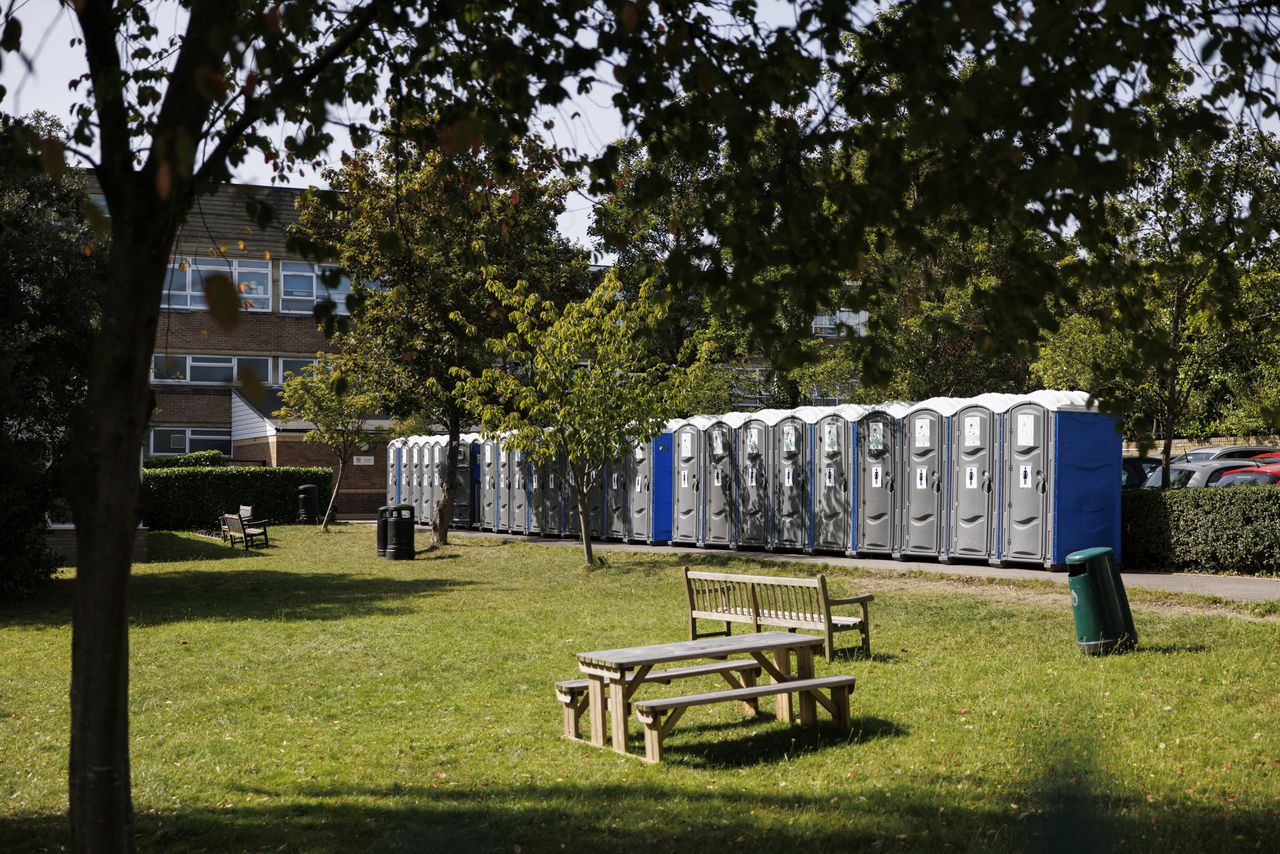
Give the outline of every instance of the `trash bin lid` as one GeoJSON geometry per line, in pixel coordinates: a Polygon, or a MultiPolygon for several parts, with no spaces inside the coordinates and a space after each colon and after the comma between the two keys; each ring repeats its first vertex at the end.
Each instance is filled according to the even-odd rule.
{"type": "Polygon", "coordinates": [[[1077,551],[1070,554],[1065,558],[1068,565],[1084,563],[1092,559],[1099,558],[1105,555],[1114,554],[1114,550],[1109,547],[1095,547],[1077,551]]]}

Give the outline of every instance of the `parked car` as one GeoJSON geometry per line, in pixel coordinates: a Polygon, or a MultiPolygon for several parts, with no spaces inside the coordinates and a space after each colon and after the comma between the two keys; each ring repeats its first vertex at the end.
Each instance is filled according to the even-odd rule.
{"type": "Polygon", "coordinates": [[[1274,452],[1280,450],[1273,446],[1225,446],[1215,447],[1206,447],[1196,448],[1172,458],[1170,463],[1196,462],[1223,459],[1245,459],[1252,458],[1258,454],[1274,452]]]}
{"type": "Polygon", "coordinates": [[[1264,464],[1280,463],[1280,451],[1273,450],[1269,452],[1257,455],[1249,458],[1264,464]]]}
{"type": "Polygon", "coordinates": [[[1122,488],[1135,488],[1143,485],[1152,471],[1160,467],[1162,461],[1160,457],[1146,456],[1127,456],[1122,458],[1122,488]]]}
{"type": "Polygon", "coordinates": [[[1236,486],[1261,485],[1266,486],[1280,484],[1280,464],[1272,463],[1243,469],[1237,468],[1224,473],[1214,485],[1219,487],[1236,486]]]}
{"type": "MultiPolygon", "coordinates": [[[[1251,460],[1231,459],[1219,459],[1217,460],[1180,462],[1170,465],[1170,488],[1187,488],[1202,487],[1216,484],[1226,473],[1243,469],[1259,467],[1258,463],[1251,460]]],[[[1143,488],[1159,488],[1161,484],[1162,470],[1158,468],[1148,476],[1143,488]]]]}

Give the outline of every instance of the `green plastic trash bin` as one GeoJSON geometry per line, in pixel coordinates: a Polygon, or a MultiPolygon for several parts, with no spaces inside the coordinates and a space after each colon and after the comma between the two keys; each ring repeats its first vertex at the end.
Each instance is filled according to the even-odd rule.
{"type": "Polygon", "coordinates": [[[1111,548],[1099,547],[1074,552],[1067,556],[1068,584],[1071,595],[1078,645],[1082,653],[1095,655],[1131,649],[1136,645],[1137,635],[1122,579],[1114,561],[1114,553],[1111,548]]]}

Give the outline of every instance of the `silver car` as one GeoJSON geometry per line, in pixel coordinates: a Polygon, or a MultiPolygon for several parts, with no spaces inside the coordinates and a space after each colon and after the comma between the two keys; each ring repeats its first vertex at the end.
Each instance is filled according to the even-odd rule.
{"type": "Polygon", "coordinates": [[[1193,449],[1171,458],[1171,463],[1197,462],[1221,459],[1248,459],[1263,453],[1280,451],[1280,448],[1272,446],[1212,446],[1193,449]]]}
{"type": "MultiPolygon", "coordinates": [[[[1261,465],[1254,460],[1223,458],[1214,460],[1171,463],[1169,475],[1169,488],[1182,488],[1203,487],[1216,484],[1226,472],[1261,465]]],[[[1148,476],[1143,488],[1160,488],[1162,479],[1162,471],[1158,467],[1148,476]]]]}

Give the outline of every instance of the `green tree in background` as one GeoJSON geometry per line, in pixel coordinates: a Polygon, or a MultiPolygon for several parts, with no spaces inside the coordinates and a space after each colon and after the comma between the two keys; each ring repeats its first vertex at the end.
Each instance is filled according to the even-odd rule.
{"type": "Polygon", "coordinates": [[[1109,206],[1115,241],[1111,247],[1079,255],[1066,265],[1079,282],[1080,295],[1074,311],[1057,334],[1047,335],[1032,372],[1046,385],[1082,387],[1125,407],[1132,414],[1128,427],[1137,437],[1161,437],[1166,481],[1172,441],[1190,426],[1193,432],[1207,431],[1214,412],[1223,413],[1223,392],[1265,375],[1261,361],[1276,352],[1280,311],[1273,224],[1280,221],[1280,177],[1269,158],[1279,141],[1255,130],[1240,127],[1221,141],[1199,138],[1178,143],[1168,156],[1149,164],[1131,192],[1115,198],[1109,206]],[[1197,411],[1210,414],[1198,424],[1188,422],[1197,411]],[[1094,285],[1123,280],[1118,290],[1094,285]]]}
{"type": "Polygon", "coordinates": [[[68,418],[85,395],[93,340],[96,333],[105,268],[104,245],[85,223],[84,207],[90,204],[82,175],[70,171],[56,177],[42,170],[39,161],[14,142],[23,133],[59,139],[66,131],[55,121],[41,113],[21,120],[0,114],[0,303],[6,316],[0,342],[0,472],[0,540],[0,599],[29,592],[40,581],[51,576],[56,562],[45,546],[45,520],[62,491],[59,476],[66,451],[68,418]]]}
{"type": "Polygon", "coordinates": [[[634,300],[620,298],[621,283],[611,272],[587,299],[560,308],[519,281],[514,287],[493,281],[490,286],[510,312],[514,331],[490,344],[503,368],[489,368],[466,383],[469,402],[489,435],[501,435],[504,444],[525,454],[530,463],[562,465],[562,477],[573,490],[586,564],[594,563],[588,507],[591,490],[601,481],[604,466],[631,454],[636,444],[655,436],[671,416],[682,375],[655,361],[646,344],[664,318],[665,308],[654,302],[648,286],[642,286],[634,300]]]}
{"type": "Polygon", "coordinates": [[[490,365],[493,357],[484,343],[510,329],[505,309],[485,283],[526,281],[541,295],[558,304],[588,291],[586,255],[559,235],[555,223],[575,183],[560,176],[554,153],[530,138],[506,151],[469,148],[451,154],[419,143],[431,119],[419,118],[393,124],[376,153],[359,152],[324,175],[331,189],[307,195],[295,233],[338,261],[356,282],[359,294],[352,309],[356,323],[338,339],[344,354],[365,366],[364,373],[390,415],[443,425],[450,447],[441,490],[432,518],[434,545],[447,544],[460,432],[472,422],[464,394],[466,380],[490,365]]]}
{"type": "Polygon", "coordinates": [[[277,418],[309,422],[314,426],[303,436],[305,441],[323,445],[331,451],[337,463],[337,473],[322,523],[322,531],[327,532],[344,476],[353,454],[376,437],[367,427],[368,419],[376,413],[378,398],[365,389],[366,382],[358,369],[353,369],[351,360],[328,353],[318,353],[316,362],[304,368],[301,375],[286,373],[281,395],[283,405],[275,414],[277,418]]]}

